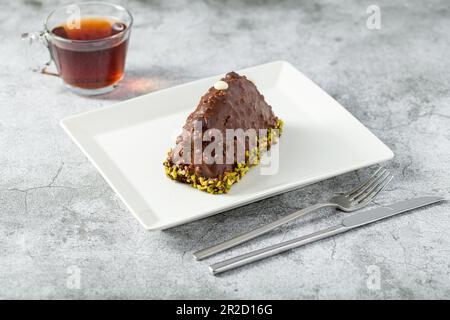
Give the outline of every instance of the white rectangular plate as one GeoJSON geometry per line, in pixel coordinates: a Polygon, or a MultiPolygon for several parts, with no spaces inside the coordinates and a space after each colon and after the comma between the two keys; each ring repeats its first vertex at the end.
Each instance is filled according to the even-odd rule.
{"type": "Polygon", "coordinates": [[[61,121],[61,125],[94,165],[144,227],[151,230],[168,228],[220,212],[334,176],[393,158],[393,152],[337,102],[289,63],[280,61],[238,71],[253,80],[273,109],[275,114],[286,122],[279,146],[280,162],[278,173],[272,175],[261,175],[256,166],[225,195],[213,195],[199,191],[185,184],[175,182],[165,177],[163,165],[168,149],[174,146],[176,135],[182,127],[189,113],[193,111],[200,98],[223,74],[152,93],[107,107],[67,118],[61,121]]]}

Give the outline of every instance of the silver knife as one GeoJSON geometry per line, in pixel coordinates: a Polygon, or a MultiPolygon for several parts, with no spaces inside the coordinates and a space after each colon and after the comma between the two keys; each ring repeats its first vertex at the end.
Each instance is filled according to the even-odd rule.
{"type": "Polygon", "coordinates": [[[213,274],[218,274],[274,255],[323,239],[357,228],[364,225],[368,224],[408,211],[445,200],[443,197],[431,196],[425,196],[402,201],[390,205],[369,210],[349,216],[343,219],[341,224],[318,231],[313,233],[264,248],[253,251],[210,265],[210,269],[213,274]]]}

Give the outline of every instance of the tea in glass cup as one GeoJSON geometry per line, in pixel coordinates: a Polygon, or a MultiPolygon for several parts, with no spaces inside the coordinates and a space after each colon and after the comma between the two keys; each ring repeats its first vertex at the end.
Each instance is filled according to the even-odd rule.
{"type": "Polygon", "coordinates": [[[106,3],[86,2],[87,3],[74,4],[55,9],[46,19],[44,25],[44,31],[38,33],[26,34],[21,37],[29,39],[30,44],[37,41],[46,45],[49,50],[51,60],[45,64],[41,70],[48,66],[52,60],[55,64],[59,75],[67,87],[78,94],[93,95],[107,93],[116,87],[124,75],[127,50],[133,19],[129,11],[120,6],[106,3]]]}

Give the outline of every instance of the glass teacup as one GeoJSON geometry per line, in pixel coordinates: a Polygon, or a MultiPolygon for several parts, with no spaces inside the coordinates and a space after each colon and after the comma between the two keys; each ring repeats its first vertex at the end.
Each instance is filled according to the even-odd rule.
{"type": "Polygon", "coordinates": [[[98,2],[86,2],[82,3],[67,5],[56,9],[49,14],[44,23],[44,30],[40,32],[23,34],[22,39],[28,39],[31,48],[37,44],[46,46],[50,55],[49,61],[42,65],[34,65],[33,70],[46,73],[47,68],[52,61],[55,63],[58,73],[67,87],[78,94],[91,95],[102,94],[113,90],[124,76],[127,48],[133,20],[132,16],[128,10],[118,5],[98,2]]]}

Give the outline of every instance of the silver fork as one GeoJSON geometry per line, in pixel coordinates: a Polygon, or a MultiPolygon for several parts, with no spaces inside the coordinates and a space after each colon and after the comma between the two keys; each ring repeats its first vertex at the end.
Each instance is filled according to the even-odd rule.
{"type": "Polygon", "coordinates": [[[250,240],[268,232],[280,226],[321,208],[329,207],[333,207],[346,212],[350,212],[361,209],[372,201],[377,194],[383,190],[393,177],[387,169],[380,167],[368,180],[349,192],[344,194],[338,195],[333,197],[325,203],[316,204],[290,214],[271,223],[267,224],[228,240],[193,253],[194,257],[198,260],[200,260],[221,252],[250,240]]]}

